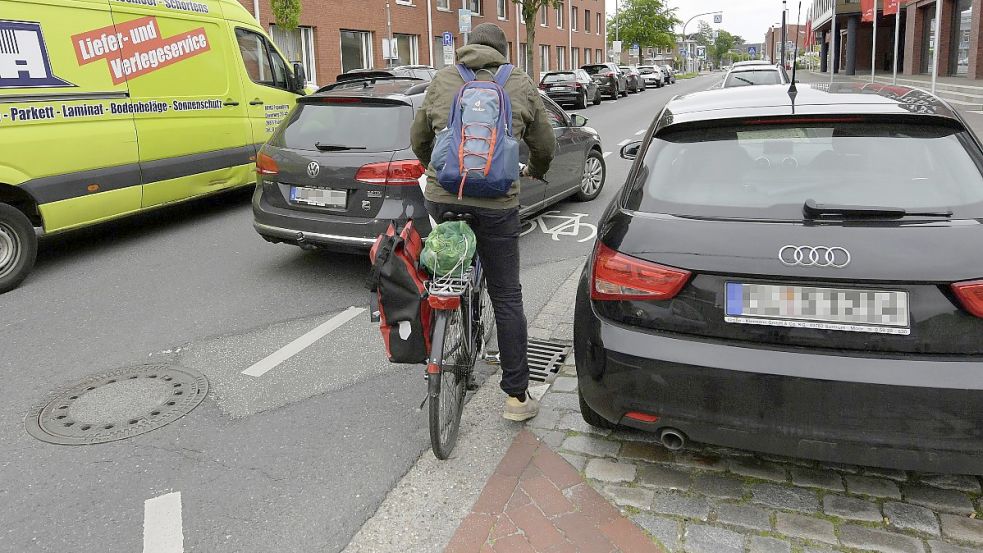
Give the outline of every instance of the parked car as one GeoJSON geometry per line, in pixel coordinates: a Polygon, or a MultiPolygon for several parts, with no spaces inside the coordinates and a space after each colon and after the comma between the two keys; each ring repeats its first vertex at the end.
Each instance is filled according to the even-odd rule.
{"type": "Polygon", "coordinates": [[[620,96],[627,97],[628,93],[628,86],[626,77],[623,71],[614,63],[602,63],[581,66],[581,69],[585,70],[599,86],[602,93],[612,99],[616,99],[620,96]]]}
{"type": "Polygon", "coordinates": [[[790,80],[786,71],[780,66],[767,64],[763,65],[757,65],[759,64],[738,66],[736,64],[726,74],[720,88],[739,87],[761,85],[789,84],[790,80]]]}
{"type": "Polygon", "coordinates": [[[660,88],[666,85],[666,80],[665,73],[660,66],[645,65],[647,66],[638,66],[638,70],[646,86],[650,86],[656,88],[660,88]]]}
{"type": "Polygon", "coordinates": [[[596,105],[600,104],[602,100],[600,88],[582,68],[574,71],[559,71],[546,73],[539,86],[551,100],[559,104],[572,104],[578,109],[586,109],[589,103],[596,105]]]}
{"type": "Polygon", "coordinates": [[[669,65],[663,65],[662,68],[665,74],[667,79],[665,84],[676,84],[676,73],[673,67],[669,65]]]}
{"type": "Polygon", "coordinates": [[[911,89],[840,83],[816,88],[802,83],[791,98],[786,85],[704,91],[671,100],[643,141],[626,144],[621,156],[635,160],[622,192],[598,223],[599,236],[580,283],[575,316],[575,339],[581,408],[586,422],[599,427],[626,426],[656,432],[667,447],[678,448],[687,440],[818,460],[957,474],[979,472],[983,438],[983,260],[970,245],[983,241],[983,148],[960,115],[936,97],[911,89]]]}
{"type": "Polygon", "coordinates": [[[625,73],[629,92],[637,93],[645,90],[645,82],[636,66],[629,65],[627,66],[620,66],[620,69],[625,73]]]}
{"type": "Polygon", "coordinates": [[[336,81],[356,79],[372,76],[379,76],[383,77],[390,76],[416,78],[427,81],[431,81],[438,70],[430,66],[422,65],[405,65],[379,69],[354,69],[347,72],[336,77],[336,81]]]}
{"type": "MultiPolygon", "coordinates": [[[[416,220],[422,235],[431,230],[423,200],[424,168],[410,149],[409,130],[416,111],[421,107],[429,82],[417,79],[370,77],[353,87],[351,82],[336,83],[302,99],[259,153],[257,161],[257,186],[253,199],[254,229],[269,242],[344,251],[367,250],[392,221],[416,220]]],[[[605,169],[600,138],[581,115],[568,115],[549,98],[541,94],[558,140],[558,151],[545,180],[523,179],[520,194],[520,214],[528,216],[572,195],[583,202],[597,197],[604,185],[605,169]]],[[[528,161],[528,150],[523,144],[519,159],[528,161]]]]}

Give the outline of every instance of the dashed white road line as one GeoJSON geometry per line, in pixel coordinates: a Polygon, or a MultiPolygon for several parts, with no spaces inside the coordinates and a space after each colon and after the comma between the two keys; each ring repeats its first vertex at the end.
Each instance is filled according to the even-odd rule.
{"type": "Polygon", "coordinates": [[[616,145],[620,147],[623,146],[624,146],[633,141],[633,139],[632,138],[628,138],[624,140],[623,140],[616,145]]]}
{"type": "Polygon", "coordinates": [[[642,129],[638,131],[634,134],[637,136],[644,134],[647,130],[648,129],[642,129]]]}
{"type": "Polygon", "coordinates": [[[613,153],[613,152],[608,151],[610,152],[604,152],[603,154],[603,158],[605,158],[605,159],[613,153]]]}
{"type": "Polygon", "coordinates": [[[259,377],[308,347],[362,313],[367,310],[364,308],[351,307],[298,338],[242,372],[242,374],[255,377],[259,377]]]}
{"type": "Polygon", "coordinates": [[[174,492],[146,500],[145,505],[143,543],[143,553],[183,553],[183,534],[181,496],[180,492],[174,492]]]}

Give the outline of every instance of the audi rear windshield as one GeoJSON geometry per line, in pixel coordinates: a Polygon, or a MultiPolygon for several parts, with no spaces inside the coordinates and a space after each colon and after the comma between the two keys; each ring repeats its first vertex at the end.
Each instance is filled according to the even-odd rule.
{"type": "Polygon", "coordinates": [[[409,147],[410,128],[413,117],[413,109],[409,105],[368,103],[341,98],[325,101],[338,103],[299,103],[287,121],[275,145],[302,150],[318,150],[317,144],[326,144],[351,147],[360,152],[383,152],[401,150],[409,147]]]}
{"type": "Polygon", "coordinates": [[[852,122],[829,124],[767,124],[703,127],[668,131],[657,136],[646,151],[635,180],[629,184],[624,201],[625,209],[646,212],[720,218],[803,219],[806,201],[829,206],[888,206],[913,212],[952,212],[953,218],[983,218],[983,181],[981,152],[966,132],[942,125],[881,122],[852,122]]]}
{"type": "Polygon", "coordinates": [[[544,77],[543,82],[544,84],[563,82],[572,82],[576,80],[574,73],[556,73],[554,74],[549,74],[544,77]]]}

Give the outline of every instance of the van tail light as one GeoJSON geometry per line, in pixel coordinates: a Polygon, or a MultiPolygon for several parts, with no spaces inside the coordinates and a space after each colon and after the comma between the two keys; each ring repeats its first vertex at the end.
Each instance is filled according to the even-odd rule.
{"type": "Polygon", "coordinates": [[[264,153],[259,153],[256,160],[256,172],[261,175],[277,175],[279,171],[278,165],[272,157],[264,153]]]}
{"type": "Polygon", "coordinates": [[[960,301],[965,309],[975,316],[983,319],[983,280],[972,281],[956,283],[951,286],[953,291],[960,301]]]}
{"type": "Polygon", "coordinates": [[[406,186],[419,184],[419,179],[425,172],[424,166],[417,160],[397,160],[399,161],[372,163],[360,167],[355,176],[355,180],[361,183],[385,186],[406,186]]]}
{"type": "Polygon", "coordinates": [[[664,266],[620,253],[598,242],[593,269],[591,287],[591,296],[592,300],[609,301],[650,300],[667,300],[676,296],[689,280],[691,272],[664,266]]]}

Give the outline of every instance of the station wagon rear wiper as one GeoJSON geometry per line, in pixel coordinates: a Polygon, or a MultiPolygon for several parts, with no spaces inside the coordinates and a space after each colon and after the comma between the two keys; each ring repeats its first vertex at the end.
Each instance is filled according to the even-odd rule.
{"type": "Polygon", "coordinates": [[[329,144],[323,144],[318,141],[315,145],[316,148],[321,151],[336,151],[359,150],[364,150],[367,148],[364,146],[352,146],[329,144]]]}
{"type": "Polygon", "coordinates": [[[803,212],[806,217],[814,219],[826,216],[837,216],[849,218],[901,218],[911,216],[936,217],[950,217],[954,214],[951,210],[929,211],[910,211],[904,208],[896,207],[820,204],[811,199],[807,199],[803,207],[803,212]]]}

